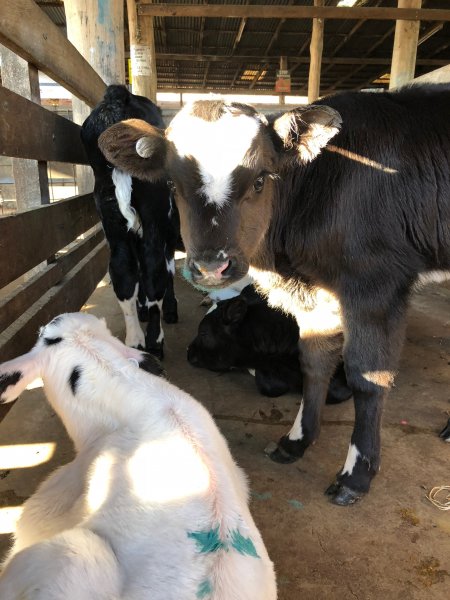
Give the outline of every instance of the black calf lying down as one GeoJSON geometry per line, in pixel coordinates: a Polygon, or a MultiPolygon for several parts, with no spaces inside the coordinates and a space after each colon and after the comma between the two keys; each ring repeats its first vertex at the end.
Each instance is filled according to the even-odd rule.
{"type": "Polygon", "coordinates": [[[145,349],[162,359],[164,335],[161,325],[161,309],[166,323],[177,322],[177,302],[173,291],[174,253],[179,231],[178,214],[173,204],[165,178],[155,178],[153,182],[142,182],[108,163],[99,149],[97,143],[99,135],[113,124],[132,117],[139,118],[163,130],[164,124],[159,108],[146,98],[131,94],[125,86],[111,85],[107,89],[103,98],[83,124],[81,136],[95,177],[94,197],[111,253],[109,267],[112,284],[125,318],[126,334],[125,343],[129,346],[145,349]],[[138,320],[137,303],[141,320],[148,321],[145,339],[138,320]]]}
{"type": "MultiPolygon", "coordinates": [[[[194,366],[205,368],[215,371],[226,371],[236,368],[255,370],[255,382],[260,393],[270,397],[276,397],[289,392],[302,392],[302,378],[299,361],[299,330],[295,319],[279,311],[269,307],[265,299],[257,293],[253,286],[246,286],[239,296],[218,303],[217,308],[207,313],[199,325],[198,334],[188,348],[188,360],[194,366]]],[[[329,404],[341,403],[351,397],[351,391],[347,385],[343,364],[340,362],[330,383],[326,401],[329,404]]]]}

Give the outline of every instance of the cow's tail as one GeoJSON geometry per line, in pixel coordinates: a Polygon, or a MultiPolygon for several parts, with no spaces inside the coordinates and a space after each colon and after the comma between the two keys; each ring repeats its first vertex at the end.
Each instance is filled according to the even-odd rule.
{"type": "Polygon", "coordinates": [[[132,177],[127,173],[117,168],[113,168],[112,174],[112,178],[115,188],[115,193],[120,211],[126,220],[128,230],[131,230],[138,234],[141,234],[142,228],[141,222],[135,209],[131,206],[132,184],[132,177]]]}

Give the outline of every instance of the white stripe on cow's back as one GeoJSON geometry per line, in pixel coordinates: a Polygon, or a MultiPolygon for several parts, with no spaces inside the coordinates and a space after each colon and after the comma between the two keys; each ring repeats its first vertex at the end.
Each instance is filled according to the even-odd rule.
{"type": "Polygon", "coordinates": [[[131,205],[132,181],[132,176],[115,167],[112,172],[112,178],[115,188],[115,193],[120,211],[126,220],[128,230],[132,229],[142,237],[142,229],[140,220],[135,210],[131,205]]]}
{"type": "Polygon", "coordinates": [[[201,118],[191,115],[188,110],[184,110],[173,119],[167,134],[167,138],[172,141],[179,155],[183,157],[192,157],[197,160],[203,185],[200,191],[206,198],[206,203],[222,207],[229,199],[232,181],[231,176],[235,168],[241,164],[259,130],[260,123],[258,119],[242,114],[237,114],[226,111],[217,121],[206,121],[201,118]],[[221,140],[220,144],[215,143],[217,139],[221,140]]]}

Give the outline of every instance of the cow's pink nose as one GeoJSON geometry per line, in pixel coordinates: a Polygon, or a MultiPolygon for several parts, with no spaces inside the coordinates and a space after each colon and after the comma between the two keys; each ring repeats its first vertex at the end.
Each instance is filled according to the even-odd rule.
{"type": "Polygon", "coordinates": [[[213,278],[219,280],[227,276],[227,269],[229,269],[231,265],[231,261],[227,260],[224,262],[219,262],[215,261],[209,262],[199,261],[192,261],[191,265],[191,269],[195,277],[209,278],[213,278]]]}
{"type": "Polygon", "coordinates": [[[222,275],[230,265],[230,260],[227,260],[227,261],[220,265],[214,272],[215,276],[219,279],[222,275]]]}

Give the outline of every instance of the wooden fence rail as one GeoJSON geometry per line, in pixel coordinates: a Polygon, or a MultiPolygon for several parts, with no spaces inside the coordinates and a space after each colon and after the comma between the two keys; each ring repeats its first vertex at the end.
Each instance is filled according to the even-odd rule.
{"type": "MultiPolygon", "coordinates": [[[[0,217],[0,363],[28,350],[35,342],[39,328],[59,313],[79,310],[106,272],[109,252],[99,221],[92,193],[40,206],[14,215],[0,217]],[[35,273],[31,270],[38,265],[40,269],[35,273]]],[[[56,81],[90,106],[94,105],[102,98],[106,85],[58,28],[32,0],[16,0],[3,3],[0,13],[0,42],[56,81]]],[[[3,156],[40,161],[54,161],[75,164],[88,164],[87,158],[80,138],[80,126],[5,88],[0,86],[0,152],[3,156]]],[[[9,405],[0,408],[0,419],[5,413],[9,405]]]]}

